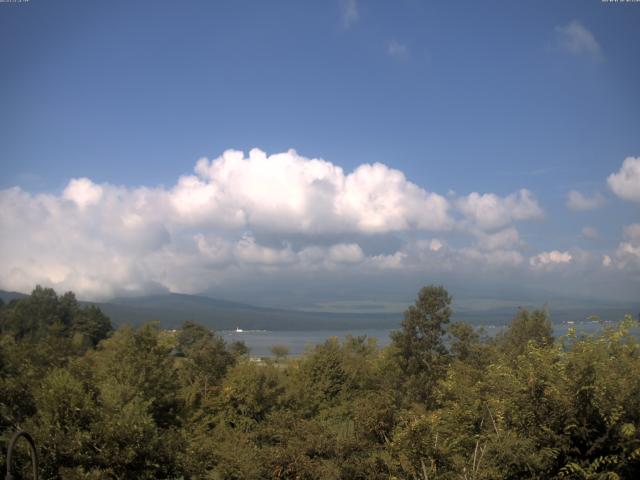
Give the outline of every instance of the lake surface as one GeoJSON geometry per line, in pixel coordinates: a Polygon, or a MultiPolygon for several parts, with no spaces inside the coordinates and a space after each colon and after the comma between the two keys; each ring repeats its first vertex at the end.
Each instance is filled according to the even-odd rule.
{"type": "MultiPolygon", "coordinates": [[[[282,331],[248,330],[240,333],[235,331],[222,331],[218,332],[227,342],[242,341],[249,347],[251,357],[268,357],[273,355],[270,350],[273,345],[283,345],[289,348],[289,355],[299,355],[315,345],[322,343],[329,338],[334,337],[343,340],[347,335],[358,336],[365,336],[376,339],[378,346],[382,347],[388,345],[390,341],[389,335],[392,329],[356,329],[352,330],[282,331]]],[[[554,324],[554,335],[558,337],[566,334],[570,327],[575,327],[578,334],[593,334],[601,330],[602,326],[599,322],[581,322],[574,324],[554,324]]],[[[488,336],[493,336],[506,327],[502,326],[482,325],[488,336]]]]}

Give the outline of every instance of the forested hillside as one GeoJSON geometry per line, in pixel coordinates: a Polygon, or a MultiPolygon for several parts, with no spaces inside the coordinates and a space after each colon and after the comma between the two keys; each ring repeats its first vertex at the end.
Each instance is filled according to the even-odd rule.
{"type": "MultiPolygon", "coordinates": [[[[478,479],[625,479],[640,478],[640,343],[632,330],[638,326],[629,315],[614,328],[605,328],[598,336],[553,338],[551,324],[545,311],[518,310],[508,329],[492,340],[465,323],[451,323],[450,295],[441,287],[423,287],[388,346],[381,350],[372,339],[351,336],[341,343],[332,338],[298,358],[287,358],[283,348],[275,359],[253,360],[242,343],[227,344],[213,332],[195,323],[186,323],[176,332],[162,330],[156,323],[115,329],[99,308],[80,305],[71,292],[58,297],[53,290],[37,287],[29,297],[0,304],[0,436],[3,462],[7,439],[20,427],[32,433],[40,450],[42,478],[85,479],[478,479]]],[[[17,463],[27,465],[25,449],[17,463]]]]}

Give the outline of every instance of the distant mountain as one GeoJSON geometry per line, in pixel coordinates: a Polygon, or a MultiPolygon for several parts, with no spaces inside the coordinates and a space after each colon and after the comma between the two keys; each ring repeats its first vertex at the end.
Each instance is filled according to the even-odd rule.
{"type": "Polygon", "coordinates": [[[24,298],[28,296],[28,295],[22,293],[16,292],[12,292],[0,290],[0,300],[1,300],[6,303],[10,302],[11,300],[24,298]]]}
{"type": "MultiPolygon", "coordinates": [[[[268,308],[199,296],[172,293],[168,294],[132,297],[115,298],[107,302],[80,302],[84,304],[96,304],[107,314],[115,325],[126,324],[136,325],[153,320],[159,321],[165,328],[177,328],[185,321],[190,320],[217,330],[226,330],[235,328],[269,330],[341,330],[375,328],[388,329],[398,328],[402,319],[402,313],[354,313],[312,312],[299,310],[268,308]]],[[[625,314],[630,313],[637,316],[638,305],[600,304],[585,305],[563,302],[549,302],[550,319],[556,323],[585,320],[594,314],[604,320],[621,320],[625,314]]],[[[478,325],[505,325],[516,315],[517,306],[500,306],[458,305],[454,304],[454,320],[461,320],[478,325]]],[[[0,291],[0,298],[5,302],[25,297],[23,293],[0,291]]],[[[536,308],[536,305],[524,304],[525,308],[536,308]]]]}
{"type": "MultiPolygon", "coordinates": [[[[245,329],[278,330],[335,330],[361,328],[396,328],[399,324],[402,315],[396,314],[337,313],[311,312],[266,308],[194,295],[173,294],[115,298],[107,302],[79,302],[84,305],[91,304],[97,305],[109,317],[115,325],[126,324],[135,325],[150,321],[158,321],[166,328],[177,328],[185,321],[193,321],[217,330],[234,329],[238,327],[245,329]]],[[[5,302],[26,297],[22,293],[0,291],[0,298],[5,302]]]]}
{"type": "Polygon", "coordinates": [[[168,328],[177,327],[188,319],[218,330],[233,329],[237,327],[246,329],[283,330],[311,330],[365,328],[396,328],[399,324],[402,315],[394,314],[370,314],[348,313],[342,314],[266,308],[194,295],[174,294],[167,294],[139,297],[117,298],[105,303],[96,303],[116,324],[127,323],[136,324],[151,320],[158,320],[168,328]]]}

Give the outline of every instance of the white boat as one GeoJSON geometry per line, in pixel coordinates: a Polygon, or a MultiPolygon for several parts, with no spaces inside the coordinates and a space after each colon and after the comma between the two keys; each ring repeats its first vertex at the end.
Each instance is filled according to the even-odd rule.
{"type": "Polygon", "coordinates": [[[235,331],[237,333],[243,333],[243,329],[242,329],[238,327],[237,327],[235,331]]]}

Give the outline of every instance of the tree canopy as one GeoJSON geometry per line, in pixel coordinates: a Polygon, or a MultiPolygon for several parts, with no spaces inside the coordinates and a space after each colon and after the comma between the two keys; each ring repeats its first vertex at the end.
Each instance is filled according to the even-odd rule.
{"type": "MultiPolygon", "coordinates": [[[[42,478],[61,479],[440,479],[640,479],[640,347],[637,322],[628,317],[592,336],[580,336],[574,332],[555,340],[546,310],[516,311],[513,323],[493,339],[464,323],[451,323],[451,297],[442,286],[423,287],[388,347],[379,348],[374,339],[363,337],[331,338],[300,356],[288,356],[285,348],[274,346],[275,358],[257,359],[249,356],[245,345],[226,343],[217,333],[188,321],[177,331],[165,331],[157,324],[112,329],[109,320],[95,307],[80,305],[71,292],[58,297],[53,290],[37,287],[29,297],[0,305],[0,443],[4,449],[9,436],[18,428],[28,429],[35,438],[42,461],[42,478]]],[[[18,451],[18,464],[27,465],[25,451],[18,451]]]]}

